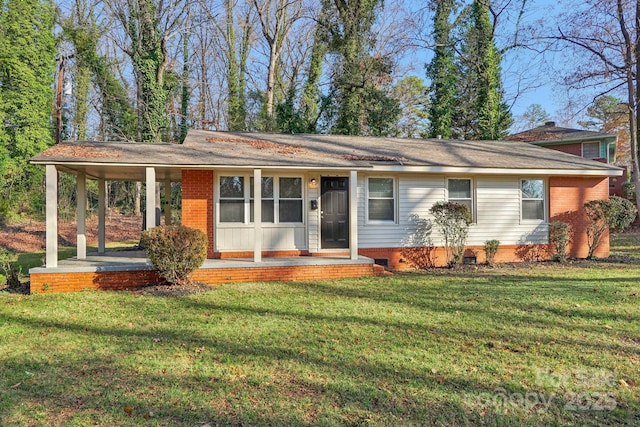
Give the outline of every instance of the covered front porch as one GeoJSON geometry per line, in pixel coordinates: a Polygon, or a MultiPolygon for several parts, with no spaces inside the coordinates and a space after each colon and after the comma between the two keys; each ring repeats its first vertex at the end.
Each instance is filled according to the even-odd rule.
{"type": "MultiPolygon", "coordinates": [[[[59,261],[56,267],[38,267],[30,270],[31,293],[58,292],[70,292],[90,289],[101,290],[120,290],[134,288],[149,284],[157,284],[163,282],[146,258],[145,252],[140,250],[117,250],[100,253],[88,253],[82,258],[76,257],[59,261]]],[[[191,276],[193,280],[213,286],[225,283],[271,281],[279,280],[288,281],[301,281],[323,279],[352,278],[383,274],[384,268],[374,263],[373,259],[361,256],[353,259],[349,256],[331,256],[323,257],[302,256],[282,258],[264,258],[258,264],[252,258],[224,259],[209,259],[191,276]]]]}

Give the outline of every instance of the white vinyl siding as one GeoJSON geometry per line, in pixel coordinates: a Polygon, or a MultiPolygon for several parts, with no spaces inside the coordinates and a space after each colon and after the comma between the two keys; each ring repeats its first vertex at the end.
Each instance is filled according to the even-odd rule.
{"type": "Polygon", "coordinates": [[[423,175],[401,175],[396,178],[397,184],[397,191],[398,217],[396,223],[380,224],[365,223],[365,192],[366,178],[358,178],[358,246],[362,248],[369,248],[400,247],[410,225],[408,219],[410,213],[416,213],[422,216],[428,215],[430,207],[436,202],[444,200],[445,194],[445,176],[423,175]]]}
{"type": "MultiPolygon", "coordinates": [[[[539,221],[535,223],[523,223],[520,218],[521,213],[520,200],[520,179],[516,177],[477,177],[473,179],[475,190],[475,223],[470,226],[467,246],[482,246],[486,240],[498,239],[502,245],[531,244],[540,244],[547,243],[548,227],[546,223],[539,221]]],[[[363,192],[366,179],[359,179],[358,213],[359,217],[359,247],[368,248],[401,247],[403,239],[409,231],[410,224],[408,220],[410,214],[417,214],[424,218],[431,218],[429,211],[435,202],[446,200],[447,179],[442,175],[398,175],[398,224],[364,224],[364,209],[365,199],[363,192]]],[[[434,225],[432,237],[436,245],[442,245],[440,234],[434,225]]]]}
{"type": "Polygon", "coordinates": [[[547,243],[548,231],[548,225],[542,222],[534,223],[523,223],[520,219],[520,186],[519,179],[514,177],[487,177],[477,179],[476,184],[477,214],[476,218],[477,222],[470,228],[468,244],[473,245],[483,245],[485,241],[495,239],[500,241],[501,245],[547,243]]]}

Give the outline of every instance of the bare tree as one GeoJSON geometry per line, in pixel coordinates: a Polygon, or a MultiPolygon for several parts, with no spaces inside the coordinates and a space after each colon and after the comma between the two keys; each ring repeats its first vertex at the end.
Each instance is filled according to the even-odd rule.
{"type": "Polygon", "coordinates": [[[266,86],[266,102],[265,102],[267,121],[268,126],[272,123],[274,114],[274,100],[276,77],[276,69],[280,55],[291,30],[298,19],[302,17],[303,7],[302,0],[253,0],[253,4],[257,13],[258,19],[263,37],[267,43],[269,60],[268,59],[266,86]]]}
{"type": "Polygon", "coordinates": [[[573,65],[565,80],[567,85],[575,89],[596,91],[594,99],[607,94],[624,94],[629,120],[629,129],[633,174],[636,190],[636,198],[640,207],[640,167],[638,159],[638,139],[640,116],[638,105],[640,98],[640,76],[637,71],[640,60],[640,0],[588,0],[571,2],[566,13],[561,16],[552,34],[542,38],[551,42],[551,47],[567,49],[574,54],[572,58],[573,65]]]}

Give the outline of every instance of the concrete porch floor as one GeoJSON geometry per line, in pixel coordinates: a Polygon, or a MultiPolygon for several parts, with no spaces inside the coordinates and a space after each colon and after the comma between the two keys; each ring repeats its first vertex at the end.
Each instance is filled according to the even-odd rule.
{"type": "MultiPolygon", "coordinates": [[[[299,257],[263,257],[262,262],[257,263],[250,259],[207,259],[202,266],[191,275],[193,280],[212,285],[233,282],[268,281],[289,281],[312,280],[370,276],[383,273],[384,268],[375,264],[373,259],[361,255],[355,260],[346,257],[323,257],[301,256],[299,257]]],[[[31,292],[65,292],[89,289],[118,289],[133,288],[156,282],[162,281],[147,260],[145,252],[140,250],[108,251],[104,254],[91,253],[84,259],[71,258],[59,261],[56,268],[39,267],[30,269],[31,292]]]]}

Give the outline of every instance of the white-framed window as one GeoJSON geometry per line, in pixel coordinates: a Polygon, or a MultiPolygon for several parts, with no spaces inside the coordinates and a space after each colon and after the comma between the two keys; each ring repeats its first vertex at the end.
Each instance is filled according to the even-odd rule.
{"type": "Polygon", "coordinates": [[[472,218],[475,218],[474,212],[473,193],[473,183],[471,178],[449,178],[447,181],[447,201],[454,202],[466,205],[469,208],[472,218]]]}
{"type": "Polygon", "coordinates": [[[278,204],[278,223],[299,223],[303,222],[303,200],[302,185],[303,181],[301,177],[279,177],[277,190],[278,196],[277,200],[278,204]]]}
{"type": "MultiPolygon", "coordinates": [[[[262,177],[261,195],[262,199],[262,223],[275,223],[274,207],[275,205],[274,192],[274,178],[269,176],[267,177],[262,177]]],[[[250,179],[250,222],[254,222],[254,179],[252,176],[250,179]]]]}
{"type": "Polygon", "coordinates": [[[582,157],[585,158],[590,159],[594,159],[601,158],[600,151],[600,143],[598,142],[594,142],[592,143],[583,143],[582,146],[582,157]]]}
{"type": "Polygon", "coordinates": [[[546,216],[545,213],[545,200],[546,198],[545,183],[544,179],[521,179],[521,219],[524,221],[529,221],[534,220],[544,221],[546,216]]]}
{"type": "Polygon", "coordinates": [[[369,177],[367,180],[367,209],[369,222],[376,222],[395,223],[396,201],[396,193],[395,178],[391,177],[369,177]]]}
{"type": "Polygon", "coordinates": [[[245,176],[220,176],[219,183],[219,221],[222,223],[245,223],[245,176]]]}
{"type": "MultiPolygon", "coordinates": [[[[263,176],[261,181],[262,215],[262,223],[303,223],[303,178],[284,176],[279,177],[269,176],[263,176]]],[[[222,175],[219,179],[219,223],[250,223],[254,221],[254,177],[249,175],[222,175]]]]}

